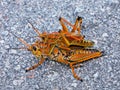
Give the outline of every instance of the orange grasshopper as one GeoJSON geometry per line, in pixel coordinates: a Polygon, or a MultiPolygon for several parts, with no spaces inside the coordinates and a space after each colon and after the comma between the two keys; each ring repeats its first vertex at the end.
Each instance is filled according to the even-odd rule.
{"type": "Polygon", "coordinates": [[[43,63],[46,59],[47,58],[51,59],[49,60],[55,60],[53,61],[59,62],[64,64],[69,65],[72,71],[73,76],[78,80],[82,80],[81,81],[83,80],[75,73],[74,68],[78,67],[80,65],[79,63],[95,58],[99,57],[103,55],[103,52],[100,51],[95,49],[81,49],[77,48],[79,49],[65,50],[60,48],[56,46],[56,44],[45,43],[40,41],[39,40],[34,43],[31,45],[29,44],[21,38],[18,38],[20,42],[21,42],[26,46],[27,50],[32,52],[33,56],[34,55],[39,59],[40,59],[38,63],[32,66],[31,67],[26,69],[26,73],[27,72],[36,68],[43,63]]]}
{"type": "MultiPolygon", "coordinates": [[[[95,49],[90,49],[84,48],[85,47],[93,46],[93,42],[89,41],[89,42],[84,40],[84,36],[83,36],[79,33],[79,34],[75,34],[76,29],[79,32],[80,32],[80,27],[78,24],[80,22],[80,26],[81,25],[81,22],[78,20],[82,20],[81,19],[77,19],[75,25],[72,26],[71,24],[66,21],[69,25],[73,27],[72,31],[70,32],[69,33],[66,27],[62,22],[61,23],[63,30],[59,31],[61,32],[56,32],[48,34],[45,33],[40,34],[40,32],[32,26],[37,33],[38,33],[40,39],[41,37],[42,39],[43,40],[39,40],[39,39],[31,45],[29,44],[21,38],[19,38],[16,36],[20,42],[21,42],[26,46],[27,50],[31,51],[33,55],[34,55],[39,59],[40,59],[38,63],[29,68],[26,69],[26,72],[34,69],[40,65],[48,58],[51,60],[52,60],[69,65],[72,70],[73,76],[78,80],[83,80],[75,73],[74,68],[80,63],[86,61],[90,59],[99,57],[103,55],[103,52],[100,51],[95,49]],[[73,45],[73,48],[69,47],[72,45],[73,45]],[[82,48],[80,47],[82,46],[84,47],[82,48]],[[72,42],[74,41],[75,43],[72,42]],[[48,35],[48,38],[47,36],[48,35]],[[84,44],[81,44],[82,43],[84,44]],[[89,44],[90,43],[92,44],[89,44]]],[[[62,19],[64,22],[65,20],[66,19],[62,19]]],[[[61,22],[61,18],[60,20],[61,22]]]]}

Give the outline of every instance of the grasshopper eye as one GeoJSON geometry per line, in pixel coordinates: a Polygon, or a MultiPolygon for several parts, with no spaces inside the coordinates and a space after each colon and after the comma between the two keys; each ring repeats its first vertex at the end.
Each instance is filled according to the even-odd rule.
{"type": "Polygon", "coordinates": [[[34,46],[33,45],[33,50],[36,51],[38,49],[34,46]]]}

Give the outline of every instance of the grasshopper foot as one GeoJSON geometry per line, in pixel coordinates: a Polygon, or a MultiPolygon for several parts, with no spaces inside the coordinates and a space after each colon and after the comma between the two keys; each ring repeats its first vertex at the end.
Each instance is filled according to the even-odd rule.
{"type": "Polygon", "coordinates": [[[105,57],[106,53],[105,51],[101,51],[103,57],[104,55],[105,57]]]}
{"type": "Polygon", "coordinates": [[[80,79],[81,82],[83,82],[83,79],[80,79]]]}
{"type": "Polygon", "coordinates": [[[26,69],[25,72],[26,72],[30,71],[26,69]]]}

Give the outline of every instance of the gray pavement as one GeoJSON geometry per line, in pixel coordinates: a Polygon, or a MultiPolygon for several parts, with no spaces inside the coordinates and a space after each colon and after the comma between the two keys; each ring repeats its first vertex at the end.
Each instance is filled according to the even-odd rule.
{"type": "Polygon", "coordinates": [[[120,1],[118,0],[0,0],[0,90],[120,90],[120,1]],[[95,44],[94,48],[96,48],[105,51],[106,55],[102,57],[83,63],[83,67],[79,68],[75,70],[79,76],[83,79],[83,82],[77,81],[72,75],[71,70],[68,66],[48,60],[43,64],[36,69],[25,74],[25,68],[29,67],[39,61],[29,52],[25,50],[13,49],[24,45],[18,41],[13,35],[8,32],[8,30],[13,32],[13,33],[27,41],[27,42],[31,43],[36,39],[32,37],[37,35],[29,25],[28,20],[33,23],[35,27],[39,28],[40,33],[41,32],[45,31],[49,32],[58,31],[61,27],[58,20],[58,18],[61,16],[72,22],[73,24],[77,16],[83,17],[83,24],[84,28],[83,28],[82,32],[86,37],[86,39],[94,40],[95,44]]]}

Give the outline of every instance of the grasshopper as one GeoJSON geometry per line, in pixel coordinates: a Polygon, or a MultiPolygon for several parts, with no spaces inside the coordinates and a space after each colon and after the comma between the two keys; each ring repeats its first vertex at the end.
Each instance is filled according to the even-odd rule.
{"type": "Polygon", "coordinates": [[[80,34],[81,26],[82,22],[82,18],[78,17],[76,20],[75,24],[73,25],[63,18],[61,18],[59,19],[62,26],[62,30],[60,30],[60,32],[45,33],[45,32],[41,34],[36,28],[35,29],[31,23],[31,25],[34,30],[38,35],[38,37],[42,39],[43,40],[37,40],[32,44],[31,45],[26,42],[26,41],[21,38],[18,37],[14,35],[18,40],[24,44],[28,51],[32,52],[33,55],[35,55],[35,57],[39,59],[39,62],[36,64],[26,69],[26,73],[27,72],[36,68],[43,63],[46,59],[46,58],[50,58],[48,59],[51,60],[68,65],[71,68],[73,76],[78,80],[82,80],[76,73],[74,70],[76,67],[80,66],[80,62],[81,63],[88,60],[102,56],[105,53],[102,51],[100,51],[96,49],[93,49],[87,48],[94,45],[95,44],[91,41],[88,41],[84,40],[84,36],[80,34]],[[63,21],[65,22],[72,27],[72,29],[70,33],[67,28],[63,22],[63,21]],[[78,31],[78,33],[75,33],[75,31],[78,31]]]}
{"type": "Polygon", "coordinates": [[[77,80],[81,80],[82,82],[82,79],[75,73],[74,69],[80,65],[80,63],[81,63],[88,60],[99,57],[103,55],[103,52],[95,49],[84,49],[84,48],[82,49],[80,48],[69,50],[62,49],[56,46],[56,44],[45,43],[40,41],[37,41],[31,45],[29,44],[21,38],[18,38],[20,42],[21,42],[26,46],[27,50],[32,52],[32,54],[36,56],[39,60],[40,59],[38,63],[26,69],[26,73],[27,72],[36,68],[43,63],[46,59],[46,58],[50,58],[48,59],[51,60],[61,63],[68,65],[69,65],[72,71],[72,73],[75,79],[76,78],[77,80]]]}

